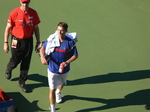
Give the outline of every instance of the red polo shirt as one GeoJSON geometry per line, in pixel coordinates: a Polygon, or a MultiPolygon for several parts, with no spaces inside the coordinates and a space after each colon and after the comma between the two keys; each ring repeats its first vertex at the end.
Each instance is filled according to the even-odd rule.
{"type": "Polygon", "coordinates": [[[23,39],[24,39],[28,38],[32,36],[34,31],[34,26],[40,23],[40,21],[39,17],[37,13],[34,9],[30,8],[29,8],[27,12],[23,12],[20,8],[19,6],[18,8],[14,9],[10,14],[8,20],[8,24],[9,22],[12,26],[12,35],[13,35],[18,38],[23,39]]]}

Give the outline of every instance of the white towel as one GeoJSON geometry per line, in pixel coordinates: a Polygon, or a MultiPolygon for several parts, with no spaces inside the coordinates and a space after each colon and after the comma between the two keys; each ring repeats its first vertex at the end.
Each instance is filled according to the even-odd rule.
{"type": "Polygon", "coordinates": [[[71,32],[73,33],[66,33],[66,36],[75,41],[75,44],[78,40],[77,41],[78,34],[75,32],[71,32]]]}
{"type": "MultiPolygon", "coordinates": [[[[55,31],[55,33],[50,35],[47,40],[47,44],[45,52],[46,55],[50,55],[50,53],[52,53],[54,51],[55,47],[59,47],[60,46],[60,42],[57,34],[57,31],[55,31]]],[[[71,39],[75,41],[75,44],[77,42],[77,38],[78,36],[76,32],[71,32],[73,33],[66,33],[65,35],[71,39]]],[[[74,44],[73,48],[75,46],[74,44]]]]}
{"type": "Polygon", "coordinates": [[[59,47],[60,45],[59,39],[56,33],[55,33],[51,35],[50,35],[47,40],[47,44],[45,52],[46,55],[51,55],[49,54],[53,52],[55,47],[59,47]]]}
{"type": "MultiPolygon", "coordinates": [[[[78,34],[75,32],[71,32],[73,33],[66,33],[65,35],[71,39],[75,41],[75,44],[78,40],[77,41],[78,34]]],[[[54,35],[57,35],[57,31],[55,31],[54,35]]]]}

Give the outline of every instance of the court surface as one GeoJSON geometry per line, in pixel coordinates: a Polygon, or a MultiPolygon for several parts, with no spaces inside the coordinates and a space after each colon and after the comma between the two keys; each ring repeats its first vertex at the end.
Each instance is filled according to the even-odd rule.
{"type": "MultiPolygon", "coordinates": [[[[71,70],[68,79],[68,85],[64,88],[62,92],[64,96],[62,104],[56,104],[57,112],[148,112],[150,108],[150,0],[60,0],[32,0],[29,7],[36,9],[41,19],[40,27],[41,41],[44,41],[52,33],[56,30],[57,23],[61,21],[66,21],[69,25],[69,32],[77,32],[79,36],[77,46],[79,54],[79,58],[71,64],[71,70]]],[[[31,90],[30,93],[23,93],[18,86],[19,66],[13,70],[13,75],[11,81],[6,80],[4,75],[6,67],[10,57],[10,52],[6,54],[3,50],[3,36],[8,16],[11,10],[20,6],[19,0],[0,0],[0,15],[1,19],[0,28],[0,42],[1,40],[0,49],[0,88],[4,90],[8,95],[14,99],[15,104],[18,108],[20,112],[49,112],[49,100],[48,96],[49,92],[49,88],[47,82],[47,66],[41,64],[38,54],[34,52],[33,53],[28,79],[26,83],[28,88],[31,90]]]]}

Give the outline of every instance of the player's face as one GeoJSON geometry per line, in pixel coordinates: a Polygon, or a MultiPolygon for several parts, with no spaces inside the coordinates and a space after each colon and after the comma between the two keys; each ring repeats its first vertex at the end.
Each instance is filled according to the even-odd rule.
{"type": "Polygon", "coordinates": [[[57,30],[58,36],[62,37],[66,35],[64,34],[68,31],[66,30],[62,27],[58,26],[57,30]]]}
{"type": "Polygon", "coordinates": [[[22,8],[26,10],[26,8],[27,10],[29,6],[29,2],[21,2],[21,4],[22,8]]]}

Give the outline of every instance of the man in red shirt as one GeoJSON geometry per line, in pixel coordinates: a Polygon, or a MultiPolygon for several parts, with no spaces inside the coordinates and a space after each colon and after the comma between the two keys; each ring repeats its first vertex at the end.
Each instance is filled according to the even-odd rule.
{"type": "Polygon", "coordinates": [[[28,90],[26,86],[25,85],[25,81],[27,80],[27,76],[30,65],[31,55],[32,57],[33,43],[33,38],[32,36],[34,32],[36,39],[36,45],[35,47],[36,49],[40,42],[40,37],[38,24],[40,23],[40,20],[38,15],[36,11],[33,9],[29,7],[30,0],[20,0],[21,6],[21,7],[16,8],[13,10],[11,12],[9,16],[5,31],[4,36],[4,50],[7,54],[9,50],[8,39],[9,41],[9,36],[11,33],[11,53],[12,55],[9,62],[8,63],[7,68],[5,73],[5,77],[9,80],[11,77],[12,70],[17,67],[17,66],[20,62],[20,71],[19,86],[22,88],[23,92],[28,92],[28,90]]]}

